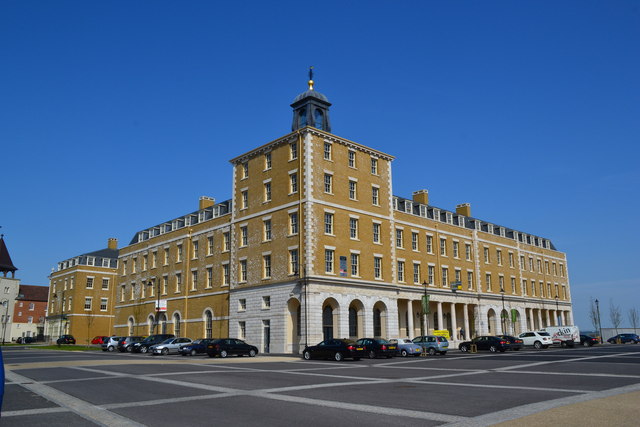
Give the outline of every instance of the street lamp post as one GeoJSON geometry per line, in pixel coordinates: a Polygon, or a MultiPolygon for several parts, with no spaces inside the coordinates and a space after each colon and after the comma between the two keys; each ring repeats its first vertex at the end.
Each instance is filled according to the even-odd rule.
{"type": "Polygon", "coordinates": [[[3,299],[1,303],[5,306],[5,313],[2,324],[3,324],[2,339],[2,345],[6,344],[5,343],[5,336],[6,328],[8,321],[8,316],[9,300],[7,299],[3,299]]]}
{"type": "Polygon", "coordinates": [[[556,320],[560,327],[561,325],[562,327],[562,318],[559,313],[559,300],[557,294],[555,298],[556,304],[556,320]]]}
{"type": "Polygon", "coordinates": [[[505,291],[503,287],[501,287],[500,292],[501,293],[502,307],[501,317],[502,323],[502,334],[506,334],[506,327],[505,322],[506,324],[505,311],[505,306],[504,297],[505,291]]]}
{"type": "Polygon", "coordinates": [[[597,313],[598,324],[600,336],[600,341],[601,345],[603,343],[603,339],[601,323],[599,307],[599,302],[597,298],[595,301],[597,313]]]}

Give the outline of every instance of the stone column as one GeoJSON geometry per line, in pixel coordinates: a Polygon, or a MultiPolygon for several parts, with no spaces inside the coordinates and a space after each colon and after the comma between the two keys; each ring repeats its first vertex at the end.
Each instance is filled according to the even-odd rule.
{"type": "Polygon", "coordinates": [[[452,334],[454,341],[458,341],[459,339],[457,331],[457,325],[456,308],[456,304],[454,303],[450,303],[451,315],[451,324],[452,334]]]}
{"type": "Polygon", "coordinates": [[[409,339],[413,339],[414,335],[414,318],[413,320],[414,313],[413,315],[412,301],[410,298],[407,303],[407,316],[408,320],[407,329],[407,336],[409,339]]]}
{"type": "Polygon", "coordinates": [[[437,304],[438,310],[438,327],[440,330],[444,329],[443,326],[443,319],[442,306],[442,302],[439,301],[437,304]]]}
{"type": "Polygon", "coordinates": [[[469,317],[468,314],[468,304],[463,304],[463,321],[464,327],[463,325],[464,331],[464,339],[462,336],[461,339],[466,340],[470,339],[469,317]]]}
{"type": "Polygon", "coordinates": [[[542,311],[541,309],[537,309],[538,324],[537,328],[534,329],[538,330],[541,329],[543,327],[542,324],[542,311]]]}
{"type": "Polygon", "coordinates": [[[551,310],[546,310],[546,325],[544,326],[551,326],[550,311],[551,310]]]}

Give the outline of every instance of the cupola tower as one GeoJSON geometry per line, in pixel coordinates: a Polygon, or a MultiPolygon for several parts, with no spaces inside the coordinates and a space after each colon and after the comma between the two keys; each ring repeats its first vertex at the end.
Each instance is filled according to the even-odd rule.
{"type": "Polygon", "coordinates": [[[326,96],[314,90],[313,71],[313,67],[310,67],[309,73],[308,90],[300,94],[296,97],[291,105],[293,109],[293,116],[292,131],[298,130],[307,126],[311,126],[324,131],[331,132],[329,113],[329,108],[331,105],[326,96]]]}

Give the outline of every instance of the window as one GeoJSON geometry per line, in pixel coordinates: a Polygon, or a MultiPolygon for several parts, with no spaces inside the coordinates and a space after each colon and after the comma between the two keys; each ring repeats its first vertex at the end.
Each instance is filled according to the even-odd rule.
{"type": "Polygon", "coordinates": [[[248,245],[248,230],[247,226],[243,226],[240,228],[241,234],[241,246],[244,247],[248,245]]]}
{"type": "Polygon", "coordinates": [[[168,280],[168,276],[163,276],[163,286],[162,295],[166,295],[168,292],[169,281],[168,280]]]}
{"type": "MultiPolygon", "coordinates": [[[[32,316],[28,316],[27,321],[28,324],[32,324],[33,322],[33,318],[32,316]]],[[[29,332],[26,333],[29,334],[29,332]]]]}
{"type": "Polygon", "coordinates": [[[246,337],[246,323],[245,321],[241,321],[239,322],[238,323],[238,328],[239,338],[241,339],[245,339],[246,337]]]}
{"type": "Polygon", "coordinates": [[[504,282],[504,278],[503,276],[499,276],[499,290],[502,291],[500,292],[505,291],[504,282]]]}
{"type": "Polygon", "coordinates": [[[531,256],[529,259],[529,269],[532,273],[534,270],[534,264],[533,259],[531,256]]]}
{"type": "Polygon", "coordinates": [[[502,264],[502,254],[501,250],[496,250],[496,252],[497,264],[501,266],[502,264]]]}
{"type": "Polygon", "coordinates": [[[380,243],[380,230],[381,224],[375,223],[373,223],[373,242],[376,243],[380,243]]]}
{"type": "Polygon", "coordinates": [[[211,267],[209,267],[206,269],[207,273],[207,277],[206,288],[212,288],[213,282],[213,268],[211,267]]]}
{"type": "Polygon", "coordinates": [[[415,284],[419,284],[420,282],[420,264],[416,263],[414,263],[413,266],[413,283],[415,284]]]}
{"type": "Polygon", "coordinates": [[[108,298],[101,298],[100,309],[102,311],[107,311],[108,303],[108,298]]]}
{"type": "Polygon", "coordinates": [[[545,266],[545,270],[546,274],[550,274],[549,263],[550,262],[546,261],[544,262],[545,266]]]}
{"type": "Polygon", "coordinates": [[[459,258],[459,242],[455,241],[453,243],[453,257],[455,258],[459,258]]]}
{"type": "Polygon", "coordinates": [[[229,264],[223,264],[222,267],[222,272],[223,278],[222,276],[223,284],[224,285],[229,285],[230,281],[230,269],[229,264]]]}
{"type": "Polygon", "coordinates": [[[376,158],[371,158],[371,174],[376,175],[378,174],[378,159],[376,158]]]}
{"type": "Polygon", "coordinates": [[[403,248],[403,230],[401,229],[396,229],[396,247],[399,248],[403,248]]]}
{"type": "Polygon", "coordinates": [[[289,176],[289,182],[290,186],[289,191],[290,189],[290,194],[297,193],[298,191],[298,184],[297,173],[291,173],[289,176]]]}
{"type": "Polygon", "coordinates": [[[351,180],[349,182],[349,198],[352,200],[357,200],[357,183],[358,182],[351,180]]]}
{"type": "Polygon", "coordinates": [[[372,187],[372,204],[376,206],[380,205],[379,204],[379,188],[377,187],[372,187]]]}
{"type": "Polygon", "coordinates": [[[181,273],[176,273],[175,276],[175,292],[178,293],[181,291],[182,280],[182,276],[181,273]]]}
{"type": "Polygon", "coordinates": [[[488,292],[492,290],[491,278],[491,274],[486,273],[485,278],[486,291],[488,292]]]}
{"type": "Polygon", "coordinates": [[[248,178],[249,174],[249,171],[248,162],[246,162],[242,164],[242,178],[248,178]]]}
{"type": "Polygon", "coordinates": [[[122,263],[123,268],[122,273],[124,275],[128,274],[127,273],[127,262],[128,262],[127,260],[123,260],[122,263]]]}
{"type": "Polygon", "coordinates": [[[514,294],[516,293],[516,282],[515,278],[512,277],[511,280],[511,293],[514,294]]]}
{"type": "Polygon", "coordinates": [[[528,280],[524,279],[522,281],[522,287],[523,295],[527,296],[527,281],[528,280]]]}
{"type": "Polygon", "coordinates": [[[164,251],[164,265],[168,265],[169,263],[170,253],[169,248],[165,248],[164,251]]]}
{"type": "Polygon", "coordinates": [[[473,288],[473,272],[469,271],[468,273],[467,271],[468,290],[472,290],[473,288]]]}
{"type": "Polygon", "coordinates": [[[542,269],[541,260],[539,259],[537,259],[537,269],[538,273],[542,273],[542,269]]]}
{"type": "Polygon", "coordinates": [[[89,289],[93,289],[93,285],[94,279],[93,277],[88,277],[86,283],[86,288],[89,289]]]}
{"type": "Polygon", "coordinates": [[[270,202],[272,199],[271,184],[270,182],[266,182],[265,184],[264,182],[264,202],[270,202]]]}
{"type": "Polygon", "coordinates": [[[30,303],[28,307],[29,312],[30,311],[34,311],[35,308],[35,304],[34,303],[30,303]]]}
{"type": "Polygon", "coordinates": [[[192,259],[197,259],[199,256],[199,243],[197,240],[193,240],[192,243],[192,259]]]}
{"type": "Polygon", "coordinates": [[[411,235],[411,242],[412,250],[414,251],[418,251],[418,233],[414,232],[412,232],[411,235]]]}
{"type": "Polygon", "coordinates": [[[461,271],[459,269],[455,269],[455,273],[454,271],[455,276],[454,280],[456,283],[460,283],[461,281],[461,271]]]}
{"type": "Polygon", "coordinates": [[[198,275],[198,271],[196,270],[191,272],[191,291],[195,291],[197,289],[198,275]]]}
{"type": "Polygon", "coordinates": [[[151,268],[156,268],[157,266],[157,251],[153,251],[155,252],[152,252],[152,263],[151,268]]]}
{"type": "Polygon", "coordinates": [[[328,194],[332,194],[332,178],[333,178],[331,174],[326,174],[325,172],[324,177],[324,192],[328,194]]]}
{"type": "Polygon", "coordinates": [[[327,142],[325,142],[324,145],[324,159],[327,160],[332,160],[332,144],[327,142]]]}
{"type": "Polygon", "coordinates": [[[489,264],[490,260],[489,248],[485,247],[483,249],[484,258],[484,262],[489,264]]]}
{"type": "Polygon", "coordinates": [[[143,263],[142,264],[142,271],[146,271],[148,267],[148,255],[144,255],[142,258],[143,263]]]}
{"type": "Polygon", "coordinates": [[[444,287],[448,286],[448,268],[444,267],[442,267],[442,280],[441,285],[444,287]]]}
{"type": "Polygon", "coordinates": [[[85,297],[84,310],[86,311],[90,311],[92,308],[92,297],[85,297]]]}
{"type": "Polygon", "coordinates": [[[378,257],[374,257],[374,276],[377,280],[382,278],[382,258],[378,257]]]}
{"type": "Polygon", "coordinates": [[[564,265],[562,264],[559,265],[560,269],[560,275],[561,277],[565,277],[565,274],[564,265]]]}
{"type": "Polygon", "coordinates": [[[296,249],[292,249],[290,250],[289,251],[289,274],[296,275],[298,275],[299,271],[299,263],[298,250],[296,249]]]}
{"type": "Polygon", "coordinates": [[[225,251],[229,251],[230,249],[230,234],[229,232],[225,232],[224,234],[223,232],[223,250],[225,251]]]}
{"type": "Polygon", "coordinates": [[[247,209],[248,207],[248,190],[243,190],[241,193],[241,209],[247,209]]]}
{"type": "Polygon", "coordinates": [[[180,243],[180,245],[177,245],[177,257],[176,262],[181,262],[183,258],[183,247],[180,243]]]}
{"type": "Polygon", "coordinates": [[[554,261],[552,264],[553,274],[555,276],[557,276],[557,265],[554,261]]]}
{"type": "Polygon", "coordinates": [[[295,142],[291,143],[290,143],[289,147],[290,153],[290,160],[294,160],[298,158],[298,154],[297,143],[295,142]]]}
{"type": "Polygon", "coordinates": [[[272,154],[270,153],[265,153],[264,158],[265,165],[264,166],[265,170],[268,170],[272,168],[272,154]]]}
{"type": "Polygon", "coordinates": [[[325,249],[325,272],[328,273],[333,273],[334,271],[334,251],[330,249],[325,249]]]}
{"type": "Polygon", "coordinates": [[[270,241],[272,238],[272,224],[270,219],[263,221],[263,241],[270,241]]]}
{"type": "Polygon", "coordinates": [[[403,261],[398,261],[397,264],[397,273],[398,281],[400,282],[404,282],[405,278],[404,277],[404,272],[405,262],[403,261]]]}
{"type": "Polygon", "coordinates": [[[212,236],[208,236],[210,237],[207,237],[207,255],[213,255],[214,251],[214,240],[212,236]]]}
{"type": "Polygon", "coordinates": [[[356,166],[356,152],[354,151],[348,151],[348,166],[352,168],[355,168],[356,166]]]}
{"type": "Polygon", "coordinates": [[[427,253],[433,254],[433,237],[428,235],[426,237],[426,247],[427,253]]]}
{"type": "Polygon", "coordinates": [[[349,225],[350,223],[350,238],[353,239],[357,239],[358,237],[358,219],[354,218],[350,218],[349,225]]]}
{"type": "Polygon", "coordinates": [[[334,214],[325,212],[324,216],[325,234],[333,235],[333,224],[334,214]]]}
{"type": "Polygon", "coordinates": [[[246,299],[243,298],[238,300],[238,311],[246,311],[246,299]]]}
{"type": "Polygon", "coordinates": [[[271,255],[263,255],[263,278],[266,279],[271,278],[271,255]]]}
{"type": "Polygon", "coordinates": [[[245,260],[241,260],[240,263],[240,282],[246,282],[247,280],[247,261],[245,260]]]}
{"type": "Polygon", "coordinates": [[[524,256],[520,256],[520,268],[523,270],[527,269],[526,268],[525,258],[524,256]]]}
{"type": "Polygon", "coordinates": [[[446,240],[445,238],[441,238],[440,241],[440,255],[443,256],[447,256],[446,253],[446,240]]]}
{"type": "Polygon", "coordinates": [[[430,285],[434,285],[434,284],[435,266],[428,266],[428,284],[430,285]]]}
{"type": "Polygon", "coordinates": [[[298,234],[298,216],[297,212],[294,212],[289,214],[289,231],[291,235],[295,235],[298,234]]]}
{"type": "Polygon", "coordinates": [[[532,296],[536,296],[536,289],[535,282],[533,279],[531,282],[531,294],[532,296]]]}
{"type": "Polygon", "coordinates": [[[510,252],[508,255],[509,259],[509,264],[510,268],[513,268],[514,266],[514,257],[513,253],[510,252]]]}
{"type": "Polygon", "coordinates": [[[102,281],[102,289],[104,290],[108,290],[109,288],[109,279],[107,278],[103,278],[102,281]]]}
{"type": "Polygon", "coordinates": [[[263,296],[262,299],[262,308],[264,309],[268,309],[271,307],[270,302],[270,296],[263,296]]]}
{"type": "Polygon", "coordinates": [[[351,275],[354,276],[358,277],[359,275],[359,254],[353,253],[352,253],[350,257],[351,259],[351,275]]]}

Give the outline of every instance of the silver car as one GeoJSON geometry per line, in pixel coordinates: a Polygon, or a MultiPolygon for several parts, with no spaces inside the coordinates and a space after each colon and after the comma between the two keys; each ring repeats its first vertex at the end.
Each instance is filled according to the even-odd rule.
{"type": "Polygon", "coordinates": [[[446,337],[442,336],[429,335],[427,336],[419,336],[413,339],[413,343],[420,345],[424,350],[426,352],[431,356],[436,355],[434,354],[438,353],[444,356],[448,350],[449,343],[446,337]]]}
{"type": "Polygon", "coordinates": [[[112,336],[107,339],[106,338],[101,346],[102,350],[102,351],[106,351],[113,352],[117,347],[119,340],[123,337],[116,336],[112,336]]]}
{"type": "Polygon", "coordinates": [[[191,343],[192,340],[188,338],[170,338],[156,345],[154,345],[149,348],[149,352],[156,356],[156,354],[163,355],[167,355],[171,353],[178,354],[180,350],[180,347],[191,343]]]}
{"type": "Polygon", "coordinates": [[[414,343],[407,338],[394,338],[389,340],[389,342],[397,345],[397,354],[398,354],[404,357],[412,355],[415,356],[419,356],[422,352],[422,347],[419,345],[414,343]]]}

